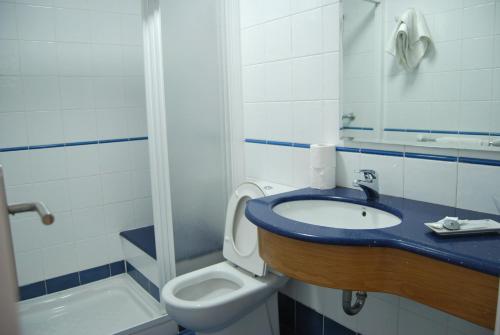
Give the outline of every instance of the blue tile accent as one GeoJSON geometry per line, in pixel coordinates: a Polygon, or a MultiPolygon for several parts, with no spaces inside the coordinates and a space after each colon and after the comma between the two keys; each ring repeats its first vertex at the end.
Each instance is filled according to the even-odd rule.
{"type": "Polygon", "coordinates": [[[410,153],[404,153],[405,157],[409,158],[422,159],[428,160],[443,161],[454,162],[458,161],[458,158],[453,156],[437,155],[430,154],[410,153]]]}
{"type": "Polygon", "coordinates": [[[483,159],[475,158],[459,157],[459,162],[462,163],[475,164],[480,165],[499,166],[500,166],[500,160],[483,159]]]}
{"type": "Polygon", "coordinates": [[[489,132],[485,132],[469,131],[459,131],[459,134],[462,135],[466,135],[483,136],[489,136],[490,134],[489,132]]]}
{"type": "Polygon", "coordinates": [[[296,335],[323,335],[323,316],[315,311],[304,305],[296,301],[296,335]]]}
{"type": "Polygon", "coordinates": [[[43,295],[85,284],[98,280],[107,278],[111,275],[117,275],[125,272],[125,263],[124,260],[81,271],[68,274],[58,277],[19,287],[20,296],[20,300],[24,300],[43,295]]]}
{"type": "Polygon", "coordinates": [[[324,335],[355,335],[356,333],[348,328],[347,328],[340,324],[326,317],[324,317],[324,335]]]}
{"type": "Polygon", "coordinates": [[[278,300],[279,320],[280,328],[282,334],[288,334],[293,332],[295,328],[295,301],[291,298],[281,293],[278,293],[278,300]]]}
{"type": "Polygon", "coordinates": [[[0,152],[5,152],[18,151],[22,151],[29,150],[29,147],[27,146],[21,146],[17,147],[12,147],[0,148],[0,152]]]}
{"type": "Polygon", "coordinates": [[[406,129],[398,128],[384,128],[384,131],[389,132],[406,132],[406,129]]]}
{"type": "Polygon", "coordinates": [[[160,300],[160,290],[154,283],[150,282],[149,283],[149,291],[148,289],[149,294],[159,302],[160,300]]]}
{"type": "Polygon", "coordinates": [[[111,143],[133,141],[137,141],[148,140],[148,136],[141,136],[143,137],[121,138],[113,139],[95,140],[83,141],[63,143],[47,144],[39,145],[21,146],[15,147],[8,147],[0,148],[0,152],[22,151],[27,150],[34,150],[55,148],[64,147],[70,147],[87,145],[91,145],[111,143]]]}
{"type": "Polygon", "coordinates": [[[149,292],[149,280],[139,271],[132,265],[128,262],[126,262],[126,266],[127,272],[142,288],[148,292],[149,292]]]}
{"type": "Polygon", "coordinates": [[[179,331],[179,335],[196,335],[195,332],[187,329],[182,330],[180,333],[179,331]]]}
{"type": "Polygon", "coordinates": [[[445,130],[423,129],[415,129],[393,128],[384,128],[385,133],[386,132],[399,132],[422,133],[445,134],[465,135],[486,136],[495,136],[496,133],[476,131],[467,131],[445,130]]]}
{"type": "Polygon", "coordinates": [[[302,143],[293,143],[293,145],[294,147],[303,148],[309,149],[310,148],[310,144],[302,143]]]}
{"type": "Polygon", "coordinates": [[[119,261],[109,264],[110,268],[110,272],[111,276],[114,276],[120,274],[125,273],[125,263],[122,259],[122,261],[119,261]]]}
{"type": "Polygon", "coordinates": [[[78,286],[80,285],[78,272],[75,272],[50,279],[46,280],[47,293],[49,294],[78,286]]]}
{"type": "Polygon", "coordinates": [[[154,226],[149,226],[131,230],[120,232],[120,236],[121,236],[130,242],[150,256],[156,260],[156,248],[155,241],[154,226]]]}
{"type": "Polygon", "coordinates": [[[373,131],[374,129],[375,128],[367,127],[356,127],[346,126],[348,127],[343,127],[339,129],[342,130],[351,130],[368,131],[373,131]]]}
{"type": "Polygon", "coordinates": [[[459,134],[459,132],[458,131],[450,130],[431,130],[431,133],[436,134],[459,134]]]}
{"type": "Polygon", "coordinates": [[[31,299],[37,297],[42,296],[46,294],[46,290],[45,281],[41,281],[34,283],[30,284],[19,287],[19,299],[22,300],[31,299]]]}
{"type": "Polygon", "coordinates": [[[255,139],[245,139],[245,142],[249,143],[262,144],[267,144],[267,141],[263,140],[255,139]]]}
{"type": "Polygon", "coordinates": [[[339,152],[348,152],[359,153],[360,151],[360,149],[359,148],[343,147],[336,147],[336,151],[339,152]]]}
{"type": "Polygon", "coordinates": [[[406,132],[415,133],[431,133],[431,130],[421,129],[406,129],[406,132]]]}
{"type": "Polygon", "coordinates": [[[365,154],[380,155],[386,156],[403,157],[404,155],[404,153],[403,152],[395,151],[379,150],[371,149],[360,149],[360,152],[365,154]]]}
{"type": "Polygon", "coordinates": [[[292,147],[293,145],[293,143],[292,142],[276,141],[267,141],[267,144],[271,145],[282,146],[288,146],[292,147]]]}
{"type": "Polygon", "coordinates": [[[79,273],[80,277],[80,282],[82,285],[85,284],[110,277],[110,268],[109,264],[108,264],[96,267],[82,271],[79,273]]]}
{"type": "Polygon", "coordinates": [[[55,144],[51,144],[41,145],[37,145],[29,146],[29,150],[34,150],[45,149],[56,148],[63,147],[66,145],[63,143],[59,143],[55,144]]]}
{"type": "Polygon", "coordinates": [[[66,145],[67,147],[76,146],[94,145],[95,145],[99,143],[96,139],[95,141],[89,141],[75,142],[67,143],[66,145]]]}
{"type": "MultiPolygon", "coordinates": [[[[494,166],[500,166],[500,160],[480,159],[465,157],[459,157],[443,155],[428,154],[394,151],[346,147],[336,147],[336,152],[348,152],[370,154],[387,156],[402,157],[440,161],[456,162],[459,161],[463,163],[494,166]]],[[[300,148],[309,148],[310,144],[301,143],[283,142],[270,141],[255,139],[245,139],[245,142],[260,144],[269,144],[289,146],[300,148]]],[[[405,131],[407,130],[396,128],[386,128],[385,131],[405,131]]],[[[439,130],[435,132],[449,132],[445,130],[439,130]]]]}

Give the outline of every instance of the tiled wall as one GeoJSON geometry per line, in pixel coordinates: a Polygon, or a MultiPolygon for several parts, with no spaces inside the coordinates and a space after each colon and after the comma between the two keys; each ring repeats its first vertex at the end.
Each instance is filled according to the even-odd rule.
{"type": "MultiPolygon", "coordinates": [[[[354,145],[339,141],[338,93],[329,96],[324,87],[335,87],[336,93],[340,85],[338,68],[319,70],[320,58],[338,57],[339,33],[339,4],[330,2],[281,0],[272,2],[241,0],[241,9],[245,116],[245,138],[251,139],[245,143],[245,168],[247,178],[259,178],[298,187],[306,187],[308,183],[308,151],[304,143],[325,142],[335,143],[340,146],[354,145]],[[308,22],[301,29],[300,22],[308,22]],[[314,58],[316,62],[303,64],[314,58]]],[[[500,154],[458,150],[430,149],[406,146],[365,144],[363,148],[380,150],[376,153],[356,148],[339,151],[337,155],[337,183],[341,186],[351,187],[354,171],[360,168],[374,168],[380,175],[380,189],[383,193],[498,214],[495,199],[500,202],[500,154]],[[497,166],[459,162],[457,157],[472,157],[496,160],[497,166]]],[[[321,288],[293,281],[283,292],[351,330],[367,335],[451,334],[455,335],[490,334],[489,331],[430,308],[399,297],[375,293],[370,295],[365,309],[357,317],[348,317],[341,310],[341,296],[339,291],[321,288]]],[[[451,4],[456,1],[438,1],[451,4]]]]}
{"type": "MultiPolygon", "coordinates": [[[[388,0],[385,4],[385,34],[383,42],[385,46],[395,27],[394,17],[402,14],[406,8],[413,7],[424,13],[433,39],[434,44],[417,70],[410,74],[397,65],[396,59],[384,51],[385,47],[379,52],[384,54],[385,66],[384,127],[400,129],[427,129],[445,131],[483,132],[486,140],[489,133],[500,134],[500,2],[492,0],[438,1],[388,0]]],[[[392,139],[416,139],[417,133],[385,132],[384,137],[392,139]]],[[[498,136],[492,136],[492,140],[497,140],[498,136]]]]}
{"type": "MultiPolygon", "coordinates": [[[[251,138],[306,143],[332,141],[338,137],[339,59],[339,4],[335,1],[320,0],[302,1],[277,0],[273,1],[256,0],[244,0],[240,2],[241,12],[245,130],[245,138],[251,138]]],[[[293,148],[269,146],[246,143],[247,177],[265,177],[262,172],[269,173],[268,179],[278,182],[293,184],[301,184],[307,181],[307,172],[303,168],[307,162],[306,151],[293,148]]]]}
{"type": "Polygon", "coordinates": [[[127,228],[152,224],[149,174],[142,52],[142,31],[139,0],[24,0],[20,1],[0,1],[0,162],[5,168],[8,198],[10,202],[42,200],[55,213],[56,221],[52,226],[43,226],[34,215],[19,215],[11,218],[19,283],[23,285],[106,264],[123,259],[118,232],[127,228]]]}

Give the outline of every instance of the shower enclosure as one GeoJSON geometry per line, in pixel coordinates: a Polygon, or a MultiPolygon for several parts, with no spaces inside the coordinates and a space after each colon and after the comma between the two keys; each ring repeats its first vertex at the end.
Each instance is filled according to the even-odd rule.
{"type": "Polygon", "coordinates": [[[46,0],[17,2],[0,0],[0,164],[5,181],[0,190],[0,207],[22,203],[43,202],[56,218],[52,224],[44,224],[36,213],[19,213],[2,221],[2,229],[10,230],[12,245],[2,244],[14,257],[18,296],[17,311],[22,334],[136,334],[158,331],[168,335],[177,333],[177,325],[166,315],[160,292],[162,286],[174,276],[220,261],[227,199],[231,187],[226,140],[228,126],[224,103],[219,17],[222,1],[126,0],[103,0],[74,1],[46,0]]]}

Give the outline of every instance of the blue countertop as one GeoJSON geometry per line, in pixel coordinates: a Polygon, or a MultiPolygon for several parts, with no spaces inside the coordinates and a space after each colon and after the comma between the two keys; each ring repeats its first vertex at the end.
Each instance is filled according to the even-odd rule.
{"type": "Polygon", "coordinates": [[[446,216],[457,216],[461,219],[479,219],[490,218],[500,223],[500,216],[396,197],[381,195],[379,202],[367,202],[362,191],[339,187],[330,190],[317,190],[308,188],[249,201],[246,208],[246,217],[257,226],[268,231],[291,238],[311,242],[327,244],[398,248],[496,276],[500,276],[500,235],[486,235],[442,237],[437,235],[424,225],[425,222],[435,222],[446,216]],[[341,200],[346,198],[351,202],[392,212],[402,218],[402,223],[396,226],[382,229],[360,230],[339,229],[312,225],[299,222],[282,217],[272,211],[273,207],[282,202],[307,199],[322,199],[341,200]]]}

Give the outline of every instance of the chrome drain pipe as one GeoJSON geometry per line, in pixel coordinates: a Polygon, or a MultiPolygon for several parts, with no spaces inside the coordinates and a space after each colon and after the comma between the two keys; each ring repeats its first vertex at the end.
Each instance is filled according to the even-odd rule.
{"type": "Polygon", "coordinates": [[[352,299],[353,291],[351,290],[343,290],[342,293],[342,306],[345,313],[352,316],[358,314],[362,309],[364,305],[367,298],[367,293],[364,291],[360,291],[356,292],[356,299],[353,305],[352,303],[352,299]]]}

